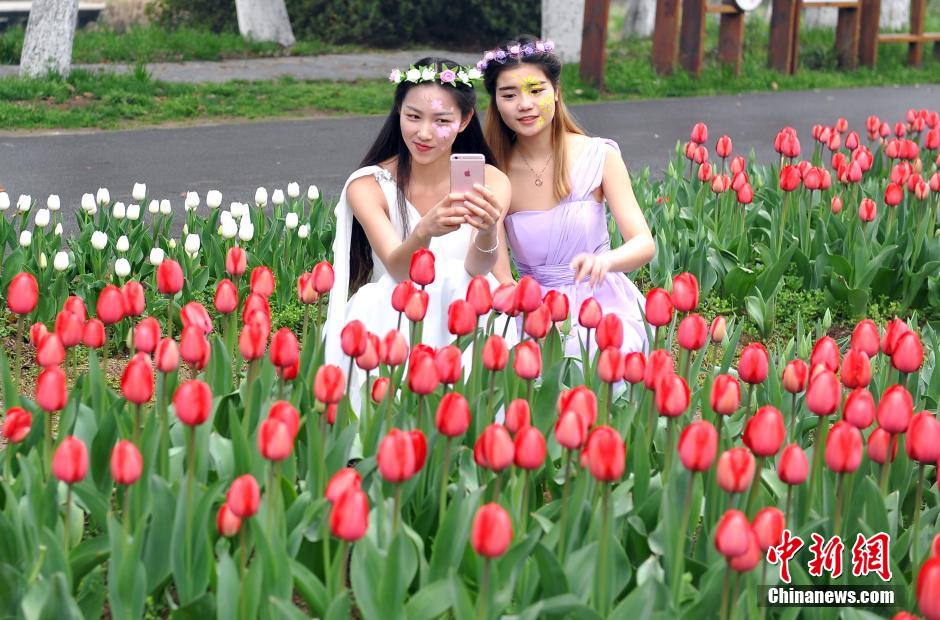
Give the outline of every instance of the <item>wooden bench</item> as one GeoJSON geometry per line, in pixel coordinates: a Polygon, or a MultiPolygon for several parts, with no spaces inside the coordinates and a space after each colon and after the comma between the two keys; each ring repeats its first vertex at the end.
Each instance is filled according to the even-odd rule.
{"type": "Polygon", "coordinates": [[[705,26],[706,14],[719,14],[719,61],[732,68],[735,74],[740,74],[743,61],[743,49],[745,6],[756,6],[756,2],[745,3],[740,0],[721,0],[721,4],[709,4],[707,0],[681,0],[681,7],[678,0],[658,0],[653,39],[653,65],[659,74],[667,74],[672,72],[677,54],[682,67],[694,77],[700,76],[704,52],[705,26]]]}
{"type": "Polygon", "coordinates": [[[882,43],[905,43],[909,44],[908,59],[908,66],[921,66],[923,58],[924,43],[934,42],[934,57],[940,59],[940,33],[925,33],[926,0],[911,0],[910,17],[910,33],[879,33],[880,9],[880,0],[861,0],[863,5],[863,18],[861,28],[861,44],[859,52],[860,60],[863,65],[870,67],[874,67],[877,61],[878,45],[882,43]]]}
{"type": "MultiPolygon", "coordinates": [[[[0,0],[0,32],[11,26],[18,24],[26,25],[32,2],[25,0],[10,1],[6,0],[0,0]]],[[[85,1],[79,1],[78,28],[97,20],[101,13],[106,7],[105,2],[85,1]]]]}
{"type": "Polygon", "coordinates": [[[839,68],[849,70],[856,68],[858,63],[860,42],[859,34],[863,11],[863,0],[773,0],[771,17],[768,62],[770,68],[785,74],[795,74],[799,65],[799,45],[800,11],[805,8],[836,8],[838,12],[835,41],[835,48],[839,68]]]}

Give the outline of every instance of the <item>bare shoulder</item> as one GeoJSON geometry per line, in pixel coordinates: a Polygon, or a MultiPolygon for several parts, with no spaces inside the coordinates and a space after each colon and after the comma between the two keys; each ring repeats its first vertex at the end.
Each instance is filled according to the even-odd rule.
{"type": "Polygon", "coordinates": [[[376,178],[372,175],[365,175],[351,182],[346,191],[347,199],[354,212],[359,213],[368,213],[375,208],[379,208],[387,213],[387,202],[384,194],[376,178]]]}
{"type": "Polygon", "coordinates": [[[510,183],[507,175],[496,167],[486,163],[485,168],[485,183],[489,188],[508,187],[510,183]]]}

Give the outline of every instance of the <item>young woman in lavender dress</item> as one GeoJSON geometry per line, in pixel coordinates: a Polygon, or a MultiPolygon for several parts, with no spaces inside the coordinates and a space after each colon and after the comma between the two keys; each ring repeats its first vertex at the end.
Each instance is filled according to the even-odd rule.
{"type": "MultiPolygon", "coordinates": [[[[643,296],[626,274],[646,265],[655,254],[655,242],[632,190],[629,175],[616,143],[608,139],[587,137],[567,112],[560,90],[561,64],[550,43],[523,37],[486,53],[477,66],[483,73],[485,86],[491,98],[484,131],[499,168],[508,174],[512,188],[512,200],[504,223],[511,255],[520,276],[531,275],[542,285],[543,293],[552,288],[568,296],[572,319],[572,331],[565,344],[566,355],[579,356],[581,340],[586,342],[585,328],[578,324],[578,313],[582,303],[591,296],[598,300],[605,314],[618,314],[624,328],[623,352],[647,351],[648,345],[642,310],[643,296]],[[608,208],[625,242],[612,251],[607,227],[608,208]]],[[[493,274],[502,282],[512,282],[509,253],[501,247],[493,274]]]]}

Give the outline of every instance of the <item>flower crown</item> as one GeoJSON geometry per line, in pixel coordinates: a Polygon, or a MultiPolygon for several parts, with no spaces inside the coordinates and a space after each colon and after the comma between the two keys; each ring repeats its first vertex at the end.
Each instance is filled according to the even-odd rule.
{"type": "Polygon", "coordinates": [[[396,84],[406,81],[413,83],[438,82],[456,87],[459,83],[473,88],[473,82],[482,79],[482,72],[476,68],[456,66],[452,68],[442,65],[439,72],[432,66],[417,66],[411,65],[406,72],[396,68],[389,75],[389,81],[396,84]]]}
{"type": "Polygon", "coordinates": [[[543,54],[552,53],[555,48],[555,43],[551,40],[539,40],[537,41],[523,44],[514,42],[509,44],[504,48],[499,48],[485,52],[483,58],[476,64],[476,68],[481,72],[485,71],[489,64],[495,62],[501,64],[505,64],[506,60],[511,58],[516,60],[537,54],[543,54]]]}

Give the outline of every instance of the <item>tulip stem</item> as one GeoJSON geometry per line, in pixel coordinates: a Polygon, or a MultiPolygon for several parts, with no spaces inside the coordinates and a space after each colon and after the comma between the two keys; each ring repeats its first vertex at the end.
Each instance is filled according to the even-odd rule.
{"type": "Polygon", "coordinates": [[[70,526],[71,518],[70,520],[72,497],[72,486],[70,483],[67,487],[67,497],[64,518],[64,544],[63,551],[68,557],[70,541],[69,542],[70,534],[70,526]]]}
{"type": "Polygon", "coordinates": [[[6,398],[12,403],[18,403],[18,396],[17,391],[22,389],[21,380],[22,382],[22,362],[21,358],[22,352],[22,346],[24,322],[25,318],[24,315],[18,315],[16,331],[16,338],[14,352],[14,368],[16,381],[15,382],[16,389],[13,395],[6,395],[6,398]]]}
{"type": "Polygon", "coordinates": [[[45,452],[45,468],[47,475],[47,480],[52,476],[51,465],[53,457],[52,426],[52,412],[46,412],[44,416],[44,422],[45,430],[44,434],[45,452]]]}
{"type": "Polygon", "coordinates": [[[890,468],[893,461],[893,453],[895,437],[895,433],[889,433],[889,438],[885,460],[882,465],[880,480],[880,485],[881,494],[885,495],[887,492],[890,468]]]}
{"type": "Polygon", "coordinates": [[[193,491],[195,472],[196,430],[195,426],[189,426],[188,464],[187,471],[186,512],[184,547],[184,553],[186,565],[189,566],[191,559],[191,538],[192,514],[193,491]]]}
{"type": "Polygon", "coordinates": [[[353,372],[353,367],[355,359],[351,355],[349,360],[347,376],[346,385],[346,395],[348,399],[350,397],[352,380],[353,372]]]}
{"type": "Polygon", "coordinates": [[[439,491],[439,508],[438,531],[441,532],[447,503],[447,485],[449,477],[451,442],[451,437],[446,437],[443,466],[439,491]]]}
{"type": "Polygon", "coordinates": [[[761,483],[761,473],[764,465],[765,457],[760,455],[757,460],[755,471],[750,490],[746,506],[746,513],[749,518],[753,518],[752,515],[755,501],[758,495],[758,491],[761,483]]]}
{"type": "Polygon", "coordinates": [[[836,498],[835,511],[833,519],[833,536],[837,536],[840,535],[841,516],[844,496],[844,484],[845,474],[840,472],[841,473],[837,473],[837,483],[836,498]]]}
{"type": "Polygon", "coordinates": [[[720,620],[724,620],[727,614],[728,603],[730,582],[730,575],[731,571],[729,566],[724,572],[721,603],[719,616],[720,620]]]}
{"type": "Polygon", "coordinates": [[[402,489],[399,482],[396,486],[393,508],[393,516],[392,539],[397,535],[398,525],[400,518],[400,505],[402,489]]]}
{"type": "Polygon", "coordinates": [[[674,588],[673,593],[676,610],[678,613],[681,594],[680,582],[684,571],[684,560],[685,540],[688,534],[688,527],[691,514],[691,508],[692,496],[696,478],[696,472],[692,471],[685,495],[679,530],[678,531],[678,539],[675,552],[676,556],[673,561],[673,571],[672,580],[670,585],[674,588]]]}
{"type": "Polygon", "coordinates": [[[141,429],[142,409],[142,405],[135,403],[135,422],[133,432],[133,442],[135,446],[140,447],[140,433],[141,429]]]}
{"type": "Polygon", "coordinates": [[[523,538],[525,537],[529,498],[529,470],[525,469],[523,473],[523,486],[521,503],[519,532],[523,538]]]}
{"type": "Polygon", "coordinates": [[[166,399],[166,373],[158,372],[158,403],[161,427],[160,446],[158,461],[158,473],[166,479],[169,479],[168,462],[169,442],[168,415],[166,399]]]}
{"type": "Polygon", "coordinates": [[[339,551],[340,557],[340,567],[338,577],[339,578],[338,585],[338,593],[345,592],[346,588],[347,569],[349,556],[348,541],[343,540],[340,545],[339,551]]]}
{"type": "Polygon", "coordinates": [[[918,577],[920,560],[919,557],[919,525],[925,475],[925,467],[922,461],[918,468],[918,479],[914,505],[913,523],[911,553],[911,561],[913,574],[911,583],[916,587],[918,577]]]}
{"type": "Polygon", "coordinates": [[[332,593],[332,565],[330,549],[330,531],[329,522],[331,512],[327,511],[322,522],[322,534],[323,544],[322,548],[323,558],[324,572],[327,592],[332,593]]]}
{"type": "Polygon", "coordinates": [[[822,457],[821,453],[825,451],[825,436],[828,429],[828,425],[824,416],[818,416],[818,420],[816,432],[814,438],[814,446],[812,468],[810,479],[810,485],[806,496],[808,504],[807,511],[812,509],[814,496],[814,492],[818,478],[821,474],[820,469],[822,461],[822,457]]]}
{"type": "Polygon", "coordinates": [[[787,490],[785,508],[785,523],[789,524],[790,522],[791,503],[793,486],[788,483],[787,490]]]}
{"type": "MultiPolygon", "coordinates": [[[[243,585],[246,579],[247,565],[248,550],[246,529],[248,524],[243,522],[239,528],[240,538],[240,543],[241,555],[239,564],[240,568],[240,581],[243,585]]],[[[245,608],[246,601],[244,588],[241,588],[239,598],[242,618],[247,618],[247,611],[245,608]]]]}
{"type": "Polygon", "coordinates": [[[792,392],[791,397],[791,416],[789,434],[792,441],[796,442],[796,436],[794,431],[796,422],[797,414],[796,404],[797,394],[792,392]]]}
{"type": "Polygon", "coordinates": [[[320,448],[319,452],[320,462],[320,471],[317,479],[319,482],[319,487],[317,490],[317,497],[322,496],[325,490],[325,485],[327,478],[326,449],[327,445],[327,436],[328,426],[327,419],[328,413],[324,412],[319,416],[320,438],[320,448]]]}
{"type": "Polygon", "coordinates": [[[173,318],[172,314],[173,306],[172,296],[169,296],[167,300],[167,323],[166,327],[167,331],[167,337],[173,339],[173,318]]]}
{"type": "MultiPolygon", "coordinates": [[[[495,384],[495,377],[496,371],[491,369],[490,374],[490,380],[488,389],[487,408],[487,416],[484,421],[492,421],[494,417],[493,406],[494,408],[495,384]]],[[[481,430],[478,423],[475,436],[479,436],[481,430]]]]}
{"type": "Polygon", "coordinates": [[[526,400],[532,405],[533,385],[533,379],[527,380],[527,385],[526,400]]]}
{"type": "Polygon", "coordinates": [[[608,543],[610,523],[609,497],[610,495],[610,484],[604,482],[603,486],[602,503],[602,518],[599,542],[599,567],[598,571],[599,575],[596,604],[600,612],[601,617],[607,617],[608,597],[607,589],[608,583],[608,557],[609,547],[608,543]]]}
{"type": "Polygon", "coordinates": [[[668,483],[671,472],[672,466],[674,448],[673,444],[674,428],[674,418],[670,416],[667,420],[667,436],[665,448],[663,472],[663,486],[665,487],[668,483]]]}
{"type": "Polygon", "coordinates": [[[9,483],[12,489],[14,482],[13,466],[14,460],[15,444],[8,441],[5,448],[6,464],[6,475],[9,479],[9,483]]]}
{"type": "Polygon", "coordinates": [[[487,620],[488,616],[489,590],[490,566],[491,559],[488,557],[484,559],[484,564],[482,572],[479,603],[478,614],[478,620],[487,620]]]}
{"type": "Polygon", "coordinates": [[[610,424],[612,407],[613,391],[613,383],[608,383],[607,388],[607,394],[606,411],[605,424],[610,424]]]}
{"type": "Polygon", "coordinates": [[[565,553],[565,524],[569,490],[568,480],[570,476],[572,453],[571,449],[566,449],[566,458],[565,471],[562,485],[562,503],[560,515],[559,526],[558,553],[560,565],[563,564],[565,553]]]}

